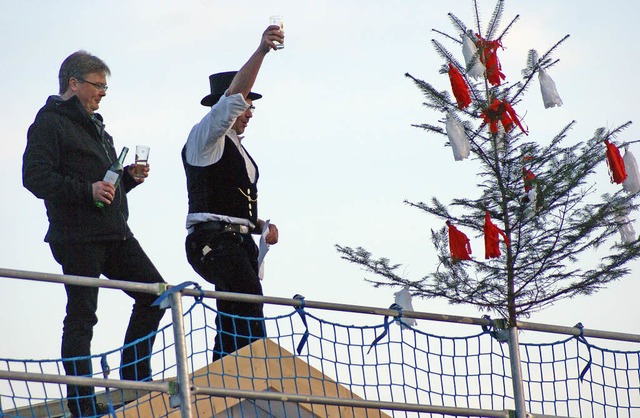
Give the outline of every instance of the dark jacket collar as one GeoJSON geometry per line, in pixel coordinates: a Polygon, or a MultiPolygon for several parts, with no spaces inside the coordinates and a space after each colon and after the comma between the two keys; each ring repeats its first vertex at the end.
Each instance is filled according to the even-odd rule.
{"type": "MultiPolygon", "coordinates": [[[[73,119],[85,121],[92,121],[92,115],[89,114],[84,107],[77,96],[73,96],[65,101],[60,95],[53,95],[48,97],[46,104],[41,110],[42,112],[51,111],[64,114],[64,115],[73,119]]],[[[96,119],[103,123],[103,117],[98,113],[94,113],[96,119]]]]}

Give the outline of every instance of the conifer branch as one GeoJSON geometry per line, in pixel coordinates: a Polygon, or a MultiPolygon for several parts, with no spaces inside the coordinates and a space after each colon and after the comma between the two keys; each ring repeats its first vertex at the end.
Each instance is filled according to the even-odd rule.
{"type": "Polygon", "coordinates": [[[432,31],[449,39],[461,45],[462,41],[450,35],[436,29],[432,29],[432,31]]]}
{"type": "MultiPolygon", "coordinates": [[[[465,34],[467,33],[467,29],[464,23],[452,13],[448,13],[448,15],[454,26],[458,28],[458,29],[461,33],[465,34]]],[[[463,42],[459,41],[457,42],[461,43],[463,42]]]]}
{"type": "Polygon", "coordinates": [[[477,32],[482,38],[483,34],[481,26],[481,22],[480,13],[477,0],[473,0],[473,6],[474,10],[475,22],[477,30],[477,32]]]}
{"type": "Polygon", "coordinates": [[[506,36],[508,32],[517,21],[519,20],[520,16],[518,15],[516,15],[509,24],[503,31],[497,39],[500,40],[501,40],[506,36]]]}
{"type": "Polygon", "coordinates": [[[488,25],[486,33],[486,39],[495,39],[495,33],[497,30],[501,20],[504,9],[504,0],[498,0],[495,7],[488,25]]]}

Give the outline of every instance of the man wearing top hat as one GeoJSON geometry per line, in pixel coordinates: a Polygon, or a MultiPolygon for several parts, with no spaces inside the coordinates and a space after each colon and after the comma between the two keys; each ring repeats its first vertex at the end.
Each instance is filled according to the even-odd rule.
{"type": "MultiPolygon", "coordinates": [[[[239,71],[213,74],[209,77],[211,93],[202,99],[201,104],[212,108],[192,129],[182,150],[182,158],[187,180],[189,207],[186,225],[188,232],[185,244],[188,261],[199,275],[214,285],[217,291],[262,295],[262,289],[258,275],[258,250],[251,234],[262,234],[265,222],[258,218],[258,196],[257,191],[258,167],[242,144],[242,136],[252,115],[253,102],[263,97],[251,90],[266,54],[285,38],[279,27],[271,25],[264,32],[259,46],[239,71]]],[[[217,331],[213,357],[214,361],[265,336],[262,304],[217,300],[218,315],[216,319],[217,331]]],[[[278,228],[273,224],[269,224],[265,239],[269,245],[278,242],[278,228]]]]}

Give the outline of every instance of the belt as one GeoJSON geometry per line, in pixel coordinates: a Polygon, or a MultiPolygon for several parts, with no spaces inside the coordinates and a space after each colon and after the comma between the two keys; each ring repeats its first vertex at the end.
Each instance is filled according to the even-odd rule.
{"type": "Polygon", "coordinates": [[[229,223],[225,222],[217,221],[211,221],[205,222],[198,223],[192,226],[187,229],[188,234],[198,231],[225,232],[235,232],[241,234],[249,234],[251,230],[250,226],[229,223]]]}

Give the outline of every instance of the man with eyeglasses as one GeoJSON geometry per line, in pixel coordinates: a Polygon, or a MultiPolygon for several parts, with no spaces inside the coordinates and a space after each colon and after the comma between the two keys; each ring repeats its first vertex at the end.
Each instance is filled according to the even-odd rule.
{"type": "MultiPolygon", "coordinates": [[[[142,179],[132,176],[134,165],[126,167],[118,187],[102,180],[109,167],[117,158],[112,137],[105,131],[102,116],[96,112],[107,91],[106,77],[110,75],[110,69],[102,60],[84,51],[77,51],[65,59],[59,70],[60,96],[50,96],[28,129],[26,149],[23,158],[23,185],[37,197],[44,200],[50,225],[44,240],[49,243],[54,258],[62,267],[64,274],[93,277],[105,276],[110,279],[147,283],[164,283],[163,279],[127,226],[128,212],[126,193],[144,181],[148,174],[148,166],[142,179]],[[95,205],[98,201],[103,203],[102,208],[95,205]]],[[[61,352],[66,375],[91,376],[92,370],[89,355],[94,326],[97,322],[98,287],[65,285],[67,295],[66,316],[64,320],[61,352]]],[[[120,374],[124,380],[151,380],[150,356],[155,334],[165,310],[151,306],[156,297],[151,294],[127,292],[135,301],[124,341],[125,345],[142,340],[122,350],[120,374]]],[[[105,406],[95,403],[94,387],[67,385],[67,405],[73,417],[102,415],[109,411],[105,406]]]]}
{"type": "MultiPolygon", "coordinates": [[[[258,201],[257,189],[258,167],[242,144],[242,136],[253,114],[253,102],[263,96],[251,91],[266,54],[285,39],[278,26],[269,26],[262,35],[260,45],[239,71],[213,74],[209,77],[211,93],[202,99],[201,104],[212,108],[192,129],[181,153],[187,180],[189,208],[186,224],[188,232],[185,244],[188,261],[199,275],[214,285],[217,291],[262,295],[259,273],[257,247],[251,234],[262,234],[266,223],[258,217],[257,207],[258,201]]],[[[217,329],[213,357],[215,361],[265,336],[262,303],[235,302],[217,299],[217,329]]],[[[275,244],[278,240],[278,228],[273,224],[268,224],[268,230],[264,231],[267,244],[275,244]]]]}

